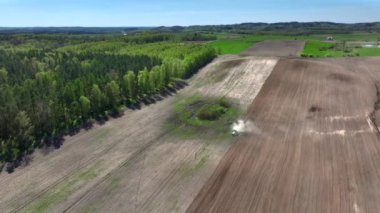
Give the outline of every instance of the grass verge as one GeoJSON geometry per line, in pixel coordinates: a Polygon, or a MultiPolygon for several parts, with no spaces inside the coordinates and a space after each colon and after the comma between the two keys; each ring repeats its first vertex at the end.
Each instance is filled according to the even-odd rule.
{"type": "Polygon", "coordinates": [[[183,98],[176,102],[174,108],[174,112],[168,123],[169,129],[175,126],[179,127],[173,132],[184,139],[190,139],[201,134],[208,138],[219,139],[227,137],[230,137],[230,127],[240,114],[238,107],[235,104],[228,100],[217,98],[204,97],[196,95],[191,97],[183,98]]]}

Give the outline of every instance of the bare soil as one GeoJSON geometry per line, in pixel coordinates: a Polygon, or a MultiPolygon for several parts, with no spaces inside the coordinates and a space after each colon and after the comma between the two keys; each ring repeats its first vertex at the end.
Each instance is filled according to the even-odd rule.
{"type": "Polygon", "coordinates": [[[305,41],[300,41],[292,40],[288,41],[278,40],[274,40],[272,41],[265,41],[259,42],[252,46],[252,47],[241,53],[242,56],[267,56],[288,57],[294,57],[298,56],[301,51],[303,50],[305,43],[305,41]]]}
{"type": "Polygon", "coordinates": [[[211,177],[186,212],[242,212],[321,213],[351,212],[355,213],[380,212],[380,149],[379,130],[373,121],[378,115],[379,92],[378,90],[380,58],[344,58],[340,59],[284,59],[280,60],[251,106],[246,116],[259,130],[242,137],[228,151],[211,177]]]}
{"type": "Polygon", "coordinates": [[[40,150],[33,155],[31,163],[24,168],[20,168],[11,174],[1,173],[0,178],[0,206],[1,212],[12,212],[16,211],[27,212],[184,212],[212,173],[230,146],[233,139],[229,138],[219,141],[206,141],[203,136],[209,134],[205,131],[191,139],[182,139],[172,133],[176,127],[168,128],[166,121],[170,118],[177,98],[187,97],[196,94],[208,96],[225,97],[240,100],[242,110],[246,109],[252,101],[277,62],[277,59],[267,58],[244,58],[238,64],[234,61],[242,58],[235,57],[221,57],[210,64],[189,81],[189,86],[182,90],[174,97],[167,97],[162,101],[135,111],[127,110],[124,116],[110,121],[103,125],[95,125],[91,130],[83,131],[72,137],[66,137],[62,147],[50,153],[40,150]],[[218,77],[212,80],[208,79],[209,75],[218,77]],[[229,67],[230,62],[235,65],[229,67]]]}

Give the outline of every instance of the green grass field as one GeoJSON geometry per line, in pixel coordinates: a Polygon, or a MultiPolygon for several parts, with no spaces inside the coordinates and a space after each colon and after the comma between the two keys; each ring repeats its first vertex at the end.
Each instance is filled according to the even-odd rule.
{"type": "Polygon", "coordinates": [[[253,45],[254,43],[255,42],[248,41],[241,39],[227,39],[225,40],[218,40],[210,43],[208,44],[216,49],[217,49],[220,54],[238,54],[246,49],[247,49],[253,45]]]}
{"type": "Polygon", "coordinates": [[[342,41],[340,40],[353,41],[377,41],[380,37],[380,35],[377,33],[355,33],[351,34],[336,34],[331,36],[333,36],[335,40],[342,41]]]}
{"type": "Polygon", "coordinates": [[[245,36],[238,38],[222,38],[219,40],[212,42],[211,42],[207,44],[213,47],[219,51],[219,54],[238,54],[247,49],[256,43],[261,41],[270,40],[298,40],[319,39],[326,38],[323,36],[292,36],[272,35],[255,35],[251,36],[245,36]]]}
{"type": "Polygon", "coordinates": [[[371,33],[354,33],[352,34],[345,34],[323,35],[294,36],[278,35],[255,35],[243,36],[239,37],[238,35],[220,34],[218,36],[218,40],[207,44],[211,46],[218,50],[220,55],[227,54],[238,54],[247,49],[256,43],[261,41],[270,40],[308,40],[307,44],[304,50],[304,54],[311,55],[314,57],[334,57],[353,56],[358,54],[361,56],[376,56],[380,55],[378,48],[355,48],[351,53],[345,53],[344,51],[334,50],[333,49],[329,50],[320,51],[320,48],[327,47],[332,43],[323,42],[328,36],[332,36],[338,41],[371,41],[373,42],[378,40],[380,36],[379,34],[371,33]]]}
{"type": "Polygon", "coordinates": [[[356,51],[355,52],[359,54],[361,56],[380,56],[380,48],[358,48],[354,50],[356,51]]]}
{"type": "Polygon", "coordinates": [[[303,52],[302,51],[301,56],[306,57],[342,57],[345,53],[342,51],[338,51],[334,49],[333,50],[334,44],[334,43],[323,42],[319,41],[308,41],[305,45],[303,52]]]}
{"type": "Polygon", "coordinates": [[[339,57],[360,56],[380,56],[380,48],[350,48],[345,51],[344,52],[342,48],[336,47],[336,43],[323,42],[319,41],[308,41],[306,44],[301,56],[306,57],[339,57]]]}

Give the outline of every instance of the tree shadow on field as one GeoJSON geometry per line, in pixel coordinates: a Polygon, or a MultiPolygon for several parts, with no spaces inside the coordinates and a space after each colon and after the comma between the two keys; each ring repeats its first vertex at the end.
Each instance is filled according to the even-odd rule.
{"type": "Polygon", "coordinates": [[[160,94],[163,98],[165,98],[173,95],[173,93],[169,90],[165,89],[161,91],[160,94]]]}
{"type": "Polygon", "coordinates": [[[124,116],[124,112],[125,114],[124,110],[120,110],[116,109],[114,111],[113,109],[109,115],[110,117],[116,119],[116,118],[120,118],[120,117],[124,116]]]}
{"type": "Polygon", "coordinates": [[[16,168],[22,167],[23,168],[27,167],[32,161],[33,159],[33,155],[32,157],[31,153],[27,153],[29,154],[24,154],[19,157],[15,160],[11,162],[8,162],[0,164],[0,173],[5,169],[6,172],[10,174],[14,172],[16,168]]]}
{"type": "Polygon", "coordinates": [[[106,116],[102,115],[103,116],[96,116],[95,120],[98,125],[103,125],[110,119],[106,116]]]}
{"type": "Polygon", "coordinates": [[[136,103],[128,105],[128,108],[132,110],[140,110],[142,106],[141,105],[140,103],[136,103]]]}
{"type": "Polygon", "coordinates": [[[83,128],[87,131],[91,130],[94,126],[94,123],[95,121],[91,119],[91,120],[88,121],[83,124],[83,128]]]}
{"type": "Polygon", "coordinates": [[[147,106],[151,105],[152,104],[156,103],[156,100],[150,97],[144,97],[146,98],[142,99],[142,103],[147,106]]]}
{"type": "MultiPolygon", "coordinates": [[[[82,130],[88,131],[92,129],[95,123],[99,125],[104,125],[111,118],[119,118],[125,115],[125,110],[115,109],[104,113],[80,124],[72,127],[66,130],[55,136],[46,136],[45,138],[41,139],[36,148],[40,153],[40,154],[44,156],[48,155],[54,151],[54,150],[59,149],[64,145],[65,140],[65,136],[74,136],[82,130]]],[[[146,97],[140,100],[139,102],[127,105],[127,108],[131,110],[141,110],[143,105],[148,106],[154,104],[163,100],[167,97],[173,96],[180,90],[188,86],[187,82],[183,80],[175,80],[172,85],[163,89],[157,93],[146,97]]],[[[0,173],[5,170],[9,173],[13,173],[17,167],[26,167],[33,161],[33,157],[32,153],[26,153],[20,157],[12,162],[0,163],[0,173]]]]}

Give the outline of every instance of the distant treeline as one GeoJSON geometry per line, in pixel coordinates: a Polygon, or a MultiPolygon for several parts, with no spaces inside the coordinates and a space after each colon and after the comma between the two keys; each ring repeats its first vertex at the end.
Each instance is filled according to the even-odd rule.
{"type": "Polygon", "coordinates": [[[374,33],[380,33],[380,22],[367,23],[347,24],[328,22],[285,22],[283,23],[247,23],[227,25],[211,25],[197,26],[181,27],[177,26],[173,27],[162,27],[155,29],[160,31],[181,32],[191,31],[202,32],[225,32],[245,34],[258,34],[256,35],[264,34],[298,35],[321,34],[344,34],[357,32],[374,33]]]}
{"type": "Polygon", "coordinates": [[[90,119],[104,120],[110,115],[118,115],[121,106],[133,106],[167,90],[174,90],[176,79],[185,79],[191,76],[208,63],[216,56],[215,50],[204,45],[188,44],[172,42],[145,44],[132,44],[127,42],[103,41],[68,46],[58,49],[51,49],[32,48],[28,50],[0,48],[0,162],[9,162],[10,168],[14,166],[37,147],[47,144],[53,144],[60,145],[60,141],[65,134],[76,132],[79,128],[88,125],[90,119]]]}
{"type": "Polygon", "coordinates": [[[29,33],[40,34],[69,34],[73,35],[78,34],[105,34],[127,32],[147,30],[154,28],[152,27],[0,27],[0,33],[9,34],[29,33]]]}
{"type": "Polygon", "coordinates": [[[125,36],[123,40],[130,43],[140,44],[145,43],[151,43],[165,41],[184,41],[182,42],[191,41],[209,41],[218,39],[215,35],[211,35],[198,33],[194,32],[195,33],[186,32],[188,33],[169,33],[151,32],[147,32],[145,33],[135,34],[127,36],[125,36]]]}
{"type": "Polygon", "coordinates": [[[68,45],[79,44],[102,41],[118,41],[133,44],[141,44],[163,42],[181,42],[204,41],[209,41],[218,39],[215,35],[193,32],[187,32],[179,33],[167,32],[147,31],[145,32],[138,32],[119,34],[84,35],[84,34],[79,35],[53,34],[27,34],[29,33],[12,34],[0,33],[0,46],[4,48],[13,48],[24,47],[27,49],[33,48],[44,49],[48,49],[52,50],[58,48],[68,45]]]}
{"type": "Polygon", "coordinates": [[[131,34],[143,32],[189,33],[200,32],[225,32],[245,34],[280,34],[297,35],[320,34],[344,34],[357,32],[374,33],[380,33],[380,22],[350,24],[327,22],[283,22],[279,23],[247,23],[223,25],[197,25],[186,27],[179,26],[167,27],[161,26],[163,27],[41,27],[19,28],[5,28],[0,27],[0,34],[18,34],[22,33],[43,34],[69,34],[73,35],[110,34],[131,34]]]}

